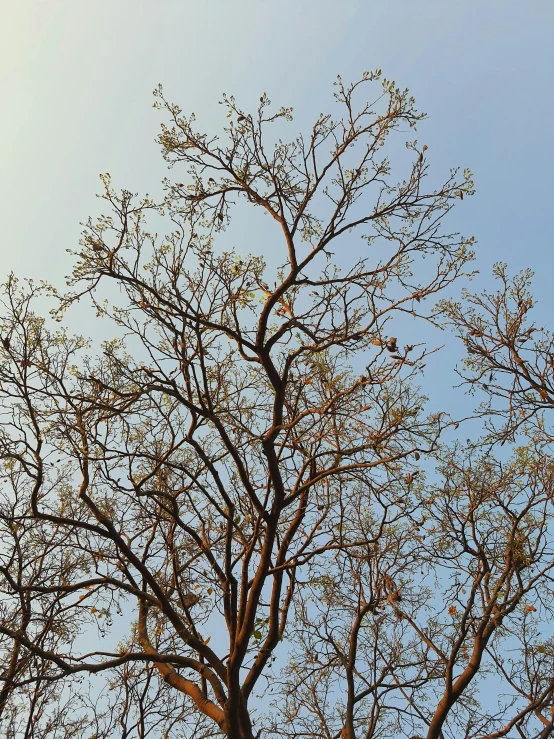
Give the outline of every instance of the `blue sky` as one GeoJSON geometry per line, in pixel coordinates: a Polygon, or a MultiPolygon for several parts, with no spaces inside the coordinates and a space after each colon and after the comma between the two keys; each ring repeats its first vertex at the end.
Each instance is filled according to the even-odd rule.
{"type": "Polygon", "coordinates": [[[115,186],[156,195],[166,170],[154,140],[162,117],[152,107],[152,90],[161,81],[168,97],[198,115],[198,126],[215,132],[223,122],[219,99],[225,90],[248,109],[265,90],[274,103],[294,106],[296,127],[304,128],[331,103],[332,83],[338,72],[347,80],[378,67],[401,87],[409,87],[429,119],[419,127],[418,138],[428,144],[431,170],[439,178],[453,165],[468,166],[475,174],[477,196],[460,204],[452,218],[452,227],[477,238],[479,285],[490,283],[490,268],[496,260],[506,260],[514,270],[529,266],[537,272],[535,283],[542,315],[552,313],[553,230],[551,174],[554,170],[552,74],[554,70],[554,4],[549,0],[466,0],[456,3],[439,0],[278,0],[157,0],[95,0],[87,3],[74,0],[19,0],[4,5],[0,41],[0,84],[3,113],[0,119],[0,242],[2,279],[13,269],[18,275],[49,279],[59,285],[72,264],[66,250],[75,247],[80,231],[79,222],[98,212],[99,172],[111,172],[115,186]]]}

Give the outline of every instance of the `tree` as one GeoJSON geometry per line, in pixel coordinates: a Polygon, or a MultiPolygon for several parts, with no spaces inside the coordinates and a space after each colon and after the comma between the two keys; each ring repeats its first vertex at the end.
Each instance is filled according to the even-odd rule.
{"type": "Polygon", "coordinates": [[[0,708],[7,736],[75,736],[292,737],[493,737],[552,733],[554,644],[539,621],[550,618],[552,466],[546,441],[531,433],[508,460],[495,460],[496,441],[466,449],[442,441],[452,422],[446,413],[428,414],[417,383],[430,350],[416,339],[419,325],[453,319],[453,304],[433,301],[470,270],[472,240],[447,232],[442,222],[455,202],[474,192],[470,173],[453,170],[442,186],[427,188],[427,147],[408,140],[406,158],[393,151],[405,173],[398,183],[381,149],[389,137],[420,122],[413,98],[386,79],[374,104],[362,101],[381,76],[376,72],[347,87],[338,79],[335,97],[342,116],[320,115],[309,134],[285,144],[280,137],[292,111],[272,112],[264,94],[254,115],[240,109],[233,98],[223,99],[230,120],[222,140],[196,132],[193,121],[156,91],[157,104],[171,118],[159,137],[164,157],[188,184],[166,180],[163,202],[115,191],[105,175],[103,197],[112,212],[86,224],[67,292],[9,279],[3,289],[0,455],[2,461],[0,646],[4,654],[0,708]],[[95,356],[91,343],[55,325],[74,304],[86,298],[117,333],[95,356]],[[238,254],[229,243],[233,214],[243,224],[263,213],[282,244],[279,253],[238,254]],[[480,704],[479,680],[500,681],[498,705],[480,704]],[[57,302],[50,320],[36,312],[47,297],[57,302]],[[406,332],[410,317],[410,343],[390,336],[406,332]]]}

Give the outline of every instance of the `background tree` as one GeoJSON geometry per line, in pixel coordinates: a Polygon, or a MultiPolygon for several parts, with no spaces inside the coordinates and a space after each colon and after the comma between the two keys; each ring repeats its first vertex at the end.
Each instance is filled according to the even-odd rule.
{"type": "Polygon", "coordinates": [[[103,196],[111,212],[87,223],[67,294],[9,278],[3,290],[0,452],[3,466],[0,644],[5,656],[0,707],[7,735],[115,736],[258,737],[500,736],[552,732],[554,647],[537,625],[538,616],[549,618],[551,465],[544,442],[532,436],[506,464],[495,461],[493,452],[443,447],[440,434],[451,421],[445,414],[425,415],[425,400],[415,383],[429,350],[417,340],[417,325],[452,315],[450,303],[437,309],[432,299],[470,269],[471,241],[445,231],[442,220],[456,201],[473,192],[470,172],[452,171],[443,185],[427,187],[426,147],[408,140],[406,158],[393,149],[401,179],[381,150],[390,135],[414,128],[421,119],[409,94],[385,80],[374,103],[363,101],[380,76],[376,72],[347,87],[338,79],[335,96],[341,116],[320,115],[309,134],[285,144],[281,137],[292,111],[272,112],[266,95],[253,115],[224,98],[229,120],[223,141],[204,134],[157,90],[157,105],[170,116],[159,137],[164,157],[188,182],[166,181],[163,202],[115,191],[105,175],[103,196]],[[39,316],[36,305],[47,294],[59,301],[56,318],[86,296],[117,331],[96,356],[88,343],[39,316]],[[248,223],[258,212],[270,216],[266,232],[279,234],[281,251],[238,254],[228,242],[232,214],[248,223]],[[479,705],[479,679],[489,675],[502,683],[498,706],[479,705]],[[437,472],[425,480],[421,456],[437,462],[437,472]],[[410,316],[410,343],[390,335],[405,329],[410,316]],[[277,695],[274,711],[264,696],[277,695]]]}
{"type": "Polygon", "coordinates": [[[544,441],[551,444],[553,436],[548,421],[548,410],[554,405],[554,334],[547,328],[538,326],[533,320],[534,299],[531,290],[532,272],[526,269],[510,280],[507,265],[500,263],[494,267],[494,276],[499,286],[496,291],[484,291],[476,296],[464,291],[461,302],[450,300],[441,303],[448,321],[466,345],[468,356],[459,374],[474,394],[477,390],[485,400],[480,411],[486,419],[490,442],[515,440],[519,433],[536,435],[544,441]]]}

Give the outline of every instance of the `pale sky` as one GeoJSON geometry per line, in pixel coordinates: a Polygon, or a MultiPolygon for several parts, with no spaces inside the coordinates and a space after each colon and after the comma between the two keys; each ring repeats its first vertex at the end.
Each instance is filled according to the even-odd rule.
{"type": "Polygon", "coordinates": [[[98,212],[99,172],[111,172],[115,186],[155,195],[166,172],[155,138],[162,116],[152,108],[152,90],[161,81],[169,98],[198,117],[198,127],[216,131],[224,122],[218,101],[223,92],[234,94],[246,110],[265,90],[276,105],[293,105],[297,126],[305,129],[331,102],[333,80],[339,72],[345,80],[356,79],[362,71],[381,68],[385,76],[410,89],[430,119],[419,127],[418,138],[428,144],[431,170],[441,177],[453,165],[468,166],[475,174],[477,195],[456,209],[452,228],[476,236],[481,285],[490,281],[490,266],[497,260],[507,260],[514,270],[529,266],[538,272],[535,283],[545,316],[552,315],[553,219],[551,176],[554,169],[552,77],[554,72],[554,4],[553,0],[381,0],[89,0],[1,0],[0,38],[1,140],[0,192],[2,279],[13,269],[19,275],[46,279],[60,285],[72,262],[65,250],[76,246],[80,231],[79,222],[98,212]]]}

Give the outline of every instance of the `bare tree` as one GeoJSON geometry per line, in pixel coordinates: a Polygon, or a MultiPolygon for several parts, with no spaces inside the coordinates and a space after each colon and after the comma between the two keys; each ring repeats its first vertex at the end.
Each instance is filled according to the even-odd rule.
{"type": "Polygon", "coordinates": [[[340,116],[321,115],[307,136],[283,143],[289,108],[272,113],[265,94],[253,115],[224,98],[229,121],[222,140],[202,134],[157,90],[157,105],[170,116],[159,138],[164,156],[187,183],[166,181],[163,202],[115,191],[105,175],[103,196],[111,212],[87,223],[67,293],[9,279],[3,289],[0,454],[2,460],[0,649],[5,653],[0,709],[6,736],[224,736],[235,739],[265,736],[310,737],[449,736],[494,737],[552,731],[552,644],[538,630],[538,617],[550,617],[550,603],[552,466],[544,443],[534,437],[507,463],[495,462],[493,454],[446,448],[440,439],[449,417],[424,413],[426,400],[416,386],[429,351],[417,338],[418,326],[441,317],[434,299],[470,269],[472,241],[446,231],[442,221],[454,203],[473,192],[470,172],[452,171],[443,185],[427,187],[427,147],[408,140],[405,153],[393,147],[394,168],[381,147],[422,120],[409,94],[385,80],[373,103],[363,101],[380,76],[376,72],[347,87],[338,79],[335,96],[340,116]],[[99,351],[36,312],[47,296],[56,301],[53,316],[60,321],[76,301],[90,298],[98,316],[117,330],[99,351]],[[242,225],[264,213],[269,238],[280,238],[281,251],[240,254],[231,246],[234,214],[242,225]],[[501,681],[498,706],[480,705],[479,678],[501,681]],[[39,695],[45,685],[49,698],[40,717],[24,691],[39,695]],[[422,460],[439,465],[426,478],[422,460]],[[72,721],[54,717],[64,709],[72,721]],[[409,341],[391,336],[409,331],[409,341]]]}

